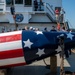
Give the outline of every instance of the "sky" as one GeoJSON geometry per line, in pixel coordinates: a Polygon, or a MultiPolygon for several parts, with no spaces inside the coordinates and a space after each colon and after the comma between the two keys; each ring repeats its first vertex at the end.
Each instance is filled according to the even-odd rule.
{"type": "Polygon", "coordinates": [[[66,22],[68,19],[70,26],[69,24],[70,28],[75,28],[75,0],[62,0],[63,3],[62,4],[64,9],[66,13],[65,12],[65,16],[66,20],[65,18],[66,22]]]}

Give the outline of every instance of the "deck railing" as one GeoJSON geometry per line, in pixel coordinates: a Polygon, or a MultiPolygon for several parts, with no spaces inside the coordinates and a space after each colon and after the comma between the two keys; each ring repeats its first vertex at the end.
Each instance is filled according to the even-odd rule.
{"type": "Polygon", "coordinates": [[[35,6],[37,7],[36,9],[34,5],[34,11],[38,11],[37,12],[39,11],[42,12],[43,11],[48,14],[48,18],[49,16],[54,22],[55,18],[55,11],[54,10],[49,3],[41,2],[43,3],[38,2],[38,5],[35,6]]]}
{"type": "Polygon", "coordinates": [[[34,11],[44,11],[44,2],[40,3],[41,2],[37,2],[37,5],[33,5],[34,9],[34,11]]]}

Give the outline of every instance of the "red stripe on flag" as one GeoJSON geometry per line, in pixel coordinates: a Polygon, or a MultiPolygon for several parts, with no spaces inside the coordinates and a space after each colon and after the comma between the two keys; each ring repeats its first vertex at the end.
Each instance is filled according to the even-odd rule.
{"type": "Polygon", "coordinates": [[[3,51],[0,52],[0,59],[4,59],[13,58],[20,57],[24,56],[23,51],[22,49],[17,49],[13,50],[3,51]]]}
{"type": "Polygon", "coordinates": [[[17,66],[22,66],[27,64],[24,62],[22,63],[14,64],[2,66],[0,66],[0,68],[9,68],[17,66]]]}
{"type": "Polygon", "coordinates": [[[20,40],[21,40],[21,34],[14,34],[16,35],[5,36],[1,36],[0,39],[0,43],[7,42],[15,41],[20,40]]]}

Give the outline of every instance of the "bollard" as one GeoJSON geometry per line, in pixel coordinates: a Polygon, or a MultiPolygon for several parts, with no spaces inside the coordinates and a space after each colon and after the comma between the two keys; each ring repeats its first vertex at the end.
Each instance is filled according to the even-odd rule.
{"type": "Polygon", "coordinates": [[[50,69],[52,73],[56,73],[57,71],[57,56],[51,56],[50,59],[50,69]]]}

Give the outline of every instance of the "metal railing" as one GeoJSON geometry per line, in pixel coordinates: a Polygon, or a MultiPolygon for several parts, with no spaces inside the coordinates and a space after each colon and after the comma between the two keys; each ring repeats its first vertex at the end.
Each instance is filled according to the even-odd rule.
{"type": "Polygon", "coordinates": [[[53,20],[55,21],[55,11],[54,10],[49,3],[46,3],[46,11],[53,20]]]}
{"type": "Polygon", "coordinates": [[[55,21],[55,11],[54,10],[49,3],[41,2],[43,3],[38,2],[36,6],[34,4],[34,11],[38,11],[36,12],[41,11],[45,11],[46,14],[47,12],[48,17],[53,21],[55,21]],[[36,8],[35,9],[35,7],[36,7],[36,8]]]}
{"type": "Polygon", "coordinates": [[[55,12],[51,5],[48,3],[46,3],[46,7],[48,7],[50,11],[54,16],[55,12]]]}
{"type": "Polygon", "coordinates": [[[44,2],[39,3],[41,2],[37,2],[37,5],[34,4],[33,7],[34,7],[34,11],[44,11],[44,2]]]}

